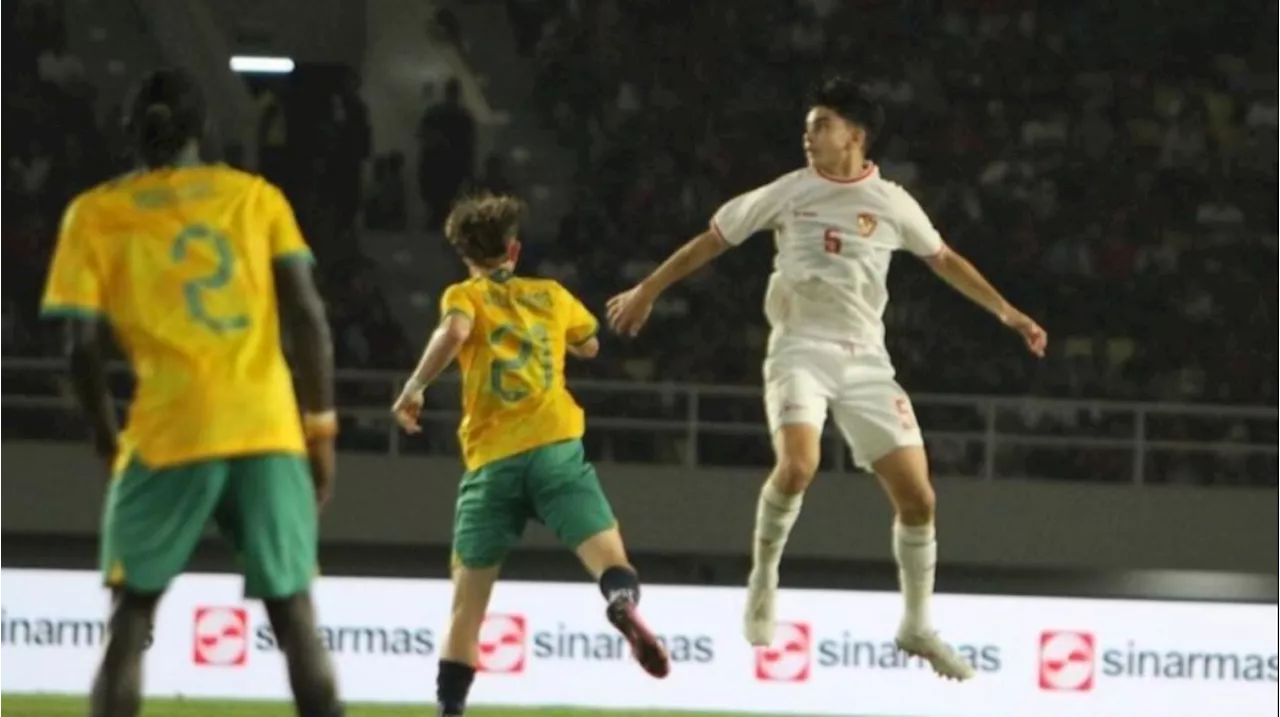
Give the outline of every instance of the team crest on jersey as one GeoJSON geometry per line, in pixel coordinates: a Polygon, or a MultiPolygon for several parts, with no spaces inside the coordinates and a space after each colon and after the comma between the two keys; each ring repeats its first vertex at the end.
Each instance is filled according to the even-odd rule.
{"type": "Polygon", "coordinates": [[[878,224],[878,220],[874,215],[867,213],[859,213],[856,218],[856,222],[857,230],[860,236],[865,238],[871,236],[875,231],[878,224]]]}

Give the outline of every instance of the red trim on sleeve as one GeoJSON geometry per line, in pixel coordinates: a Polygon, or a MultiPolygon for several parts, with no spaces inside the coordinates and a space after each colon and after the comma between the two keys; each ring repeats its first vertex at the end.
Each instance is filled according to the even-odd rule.
{"type": "Polygon", "coordinates": [[[733,243],[728,240],[716,222],[713,217],[709,225],[710,230],[721,240],[728,244],[732,245],[733,243]]]}
{"type": "Polygon", "coordinates": [[[931,254],[919,255],[922,260],[929,261],[935,261],[943,257],[948,252],[949,248],[947,244],[944,241],[937,250],[931,254]]]}

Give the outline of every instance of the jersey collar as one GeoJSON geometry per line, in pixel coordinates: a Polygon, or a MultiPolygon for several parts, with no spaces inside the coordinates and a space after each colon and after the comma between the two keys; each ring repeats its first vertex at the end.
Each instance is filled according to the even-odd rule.
{"type": "Polygon", "coordinates": [[[856,184],[877,175],[878,173],[878,168],[875,163],[869,161],[864,164],[863,171],[853,178],[840,178],[829,175],[814,167],[813,170],[818,176],[827,181],[839,184],[856,184]]]}

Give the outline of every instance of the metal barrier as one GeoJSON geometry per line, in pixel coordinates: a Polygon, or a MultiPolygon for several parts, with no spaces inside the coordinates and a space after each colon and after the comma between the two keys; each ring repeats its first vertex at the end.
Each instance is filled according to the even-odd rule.
{"type": "MultiPolygon", "coordinates": [[[[1275,484],[1277,473],[1277,409],[1217,405],[1065,400],[1027,397],[919,394],[911,396],[925,433],[935,471],[991,479],[1007,477],[1054,477],[1115,482],[1187,480],[1275,484]]],[[[767,465],[769,450],[760,387],[605,381],[572,379],[571,389],[588,414],[588,434],[606,454],[629,453],[622,461],[671,463],[688,467],[767,465]]],[[[383,450],[392,453],[457,452],[452,434],[459,417],[457,377],[446,377],[430,389],[424,419],[425,443],[401,435],[387,411],[404,376],[386,371],[342,370],[337,375],[339,402],[347,431],[363,438],[354,450],[383,450]]],[[[11,426],[24,424],[17,414],[66,408],[62,361],[46,359],[4,359],[5,436],[12,435],[11,426]]],[[[841,472],[850,469],[841,437],[828,425],[823,468],[841,472]]],[[[128,381],[128,367],[112,365],[113,378],[128,381]]]]}

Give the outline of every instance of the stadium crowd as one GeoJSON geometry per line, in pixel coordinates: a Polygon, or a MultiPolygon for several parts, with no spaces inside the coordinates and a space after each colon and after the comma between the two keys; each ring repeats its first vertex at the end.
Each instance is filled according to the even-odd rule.
{"type": "MultiPolygon", "coordinates": [[[[3,99],[6,114],[3,229],[5,238],[3,351],[5,356],[44,356],[56,354],[58,337],[37,319],[37,307],[63,208],[78,192],[134,168],[120,127],[120,97],[102,103],[69,44],[60,0],[23,0],[5,4],[6,36],[15,40],[5,72],[3,99]]],[[[291,93],[255,88],[263,110],[279,109],[279,116],[263,112],[261,169],[286,190],[319,261],[323,289],[328,300],[338,362],[346,367],[400,367],[406,362],[407,343],[378,287],[371,263],[361,255],[355,239],[363,166],[369,155],[367,121],[360,118],[363,106],[346,76],[337,76],[321,88],[291,93]],[[289,125],[288,116],[309,118],[289,125]]],[[[235,164],[236,148],[208,147],[212,158],[235,164]]]]}
{"type": "MultiPolygon", "coordinates": [[[[1274,33],[1222,8],[1180,13],[1170,4],[1083,2],[1069,5],[980,2],[851,3],[829,0],[636,4],[605,0],[596,3],[548,2],[518,20],[538,25],[539,105],[551,127],[576,149],[580,174],[577,205],[545,247],[540,270],[573,284],[596,303],[643,276],[676,245],[701,230],[720,202],[799,165],[803,96],[825,70],[854,72],[880,93],[889,121],[871,154],[883,173],[915,193],[946,237],[1052,332],[1051,354],[1044,362],[1029,361],[997,325],[905,259],[893,273],[887,331],[901,382],[914,392],[1035,395],[1071,398],[1276,405],[1276,86],[1274,33]]],[[[763,238],[722,258],[694,282],[661,299],[652,340],[610,347],[623,358],[596,369],[611,378],[757,384],[766,333],[760,310],[771,246],[763,238]]],[[[996,455],[997,472],[1124,481],[1132,476],[1129,457],[1110,447],[1078,451],[1006,447],[996,455]]],[[[1247,460],[1208,453],[1155,455],[1143,472],[1158,481],[1274,482],[1275,457],[1247,460]]],[[[1132,414],[1047,410],[1006,412],[997,418],[1003,432],[1124,438],[1137,431],[1132,414]]],[[[1148,416],[1147,439],[1275,442],[1274,422],[1206,421],[1148,416]]],[[[937,438],[930,443],[942,471],[974,472],[982,461],[977,443],[937,438]]],[[[973,431],[983,424],[972,412],[925,408],[926,423],[937,430],[973,431]]],[[[724,451],[757,463],[767,448],[728,438],[724,451]]],[[[737,404],[705,418],[738,419],[758,412],[737,404]]]]}
{"type": "MultiPolygon", "coordinates": [[[[1057,348],[1051,361],[1035,366],[985,318],[912,269],[897,270],[888,332],[899,373],[912,390],[1275,404],[1276,327],[1275,264],[1276,93],[1273,33],[1240,22],[1248,14],[1217,12],[1218,23],[1190,25],[1166,6],[1153,26],[1146,2],[1109,10],[1100,2],[1026,10],[1021,3],[844,3],[833,0],[748,4],[716,0],[703,3],[561,3],[561,13],[547,17],[538,51],[542,105],[565,137],[583,137],[581,196],[551,248],[547,269],[577,279],[586,293],[599,297],[631,283],[679,242],[700,230],[720,201],[798,166],[804,93],[826,67],[855,71],[882,94],[889,122],[873,153],[883,172],[918,195],[946,237],[1051,328],[1057,348]],[[619,263],[619,246],[632,258],[619,263]]],[[[664,312],[682,326],[681,340],[645,343],[630,360],[607,367],[617,375],[646,378],[675,375],[706,382],[755,382],[764,334],[759,309],[769,245],[763,241],[720,262],[698,285],[667,300],[664,312]]]]}

